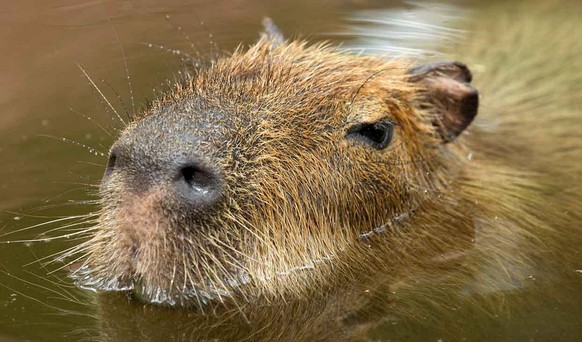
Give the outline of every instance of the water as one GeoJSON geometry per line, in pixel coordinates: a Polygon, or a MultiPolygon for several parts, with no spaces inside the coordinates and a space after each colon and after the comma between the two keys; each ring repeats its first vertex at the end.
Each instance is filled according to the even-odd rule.
{"type": "MultiPolygon", "coordinates": [[[[141,108],[183,65],[182,56],[204,60],[218,51],[234,49],[239,43],[250,44],[257,38],[262,17],[269,14],[286,34],[298,34],[312,40],[328,39],[334,42],[343,42],[347,48],[366,53],[401,54],[419,58],[443,58],[447,49],[462,42],[467,18],[480,8],[461,7],[453,2],[433,4],[392,1],[219,1],[77,2],[58,0],[50,3],[13,1],[4,5],[0,18],[0,41],[4,44],[0,60],[0,101],[2,108],[0,119],[0,236],[0,341],[108,340],[213,339],[254,336],[250,339],[304,338],[318,331],[333,330],[340,318],[354,334],[384,341],[495,340],[573,341],[582,339],[581,270],[571,270],[571,277],[541,288],[524,288],[511,294],[519,299],[520,306],[490,311],[478,308],[451,305],[446,316],[433,315],[428,305],[425,314],[406,321],[391,316],[386,300],[355,315],[342,312],[341,304],[348,299],[322,301],[309,310],[291,305],[275,305],[249,317],[229,316],[228,324],[222,325],[207,316],[200,317],[190,312],[143,307],[117,295],[100,298],[72,286],[61,261],[52,262],[52,255],[79,242],[74,229],[78,221],[67,217],[94,212],[94,193],[106,163],[106,154],[121,122],[141,108]],[[116,111],[90,86],[92,81],[101,89],[116,111]],[[374,325],[359,317],[367,315],[377,318],[374,325]],[[54,232],[55,227],[71,224],[70,230],[54,232]],[[55,223],[38,226],[49,219],[55,223]]],[[[352,292],[368,293],[366,288],[354,288],[352,292]]],[[[484,302],[496,294],[483,294],[484,302]]],[[[329,338],[343,336],[328,332],[329,338]]]]}

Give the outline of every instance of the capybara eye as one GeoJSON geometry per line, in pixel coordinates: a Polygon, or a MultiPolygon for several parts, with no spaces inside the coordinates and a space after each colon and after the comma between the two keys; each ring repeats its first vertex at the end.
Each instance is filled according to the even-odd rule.
{"type": "Polygon", "coordinates": [[[355,125],[350,128],[347,133],[346,138],[357,140],[367,144],[377,149],[383,149],[389,145],[393,139],[394,133],[394,124],[389,121],[381,121],[383,122],[371,123],[364,123],[355,125]]]}

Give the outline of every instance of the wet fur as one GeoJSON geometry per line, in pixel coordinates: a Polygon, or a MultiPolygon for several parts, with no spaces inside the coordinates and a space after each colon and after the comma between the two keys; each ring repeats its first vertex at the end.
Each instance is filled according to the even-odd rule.
{"type": "MultiPolygon", "coordinates": [[[[420,281],[448,284],[443,289],[484,293],[518,287],[547,253],[569,253],[579,226],[581,153],[580,142],[580,99],[571,88],[580,86],[579,58],[567,51],[582,51],[572,32],[555,39],[559,46],[547,51],[553,61],[540,66],[528,60],[540,44],[523,45],[523,60],[509,61],[501,57],[481,72],[474,56],[484,55],[491,27],[475,27],[479,38],[465,46],[463,60],[476,65],[476,83],[483,95],[483,104],[476,123],[456,141],[443,145],[432,123],[429,111],[420,110],[422,88],[410,81],[407,72],[416,61],[379,59],[351,55],[332,47],[301,42],[283,43],[267,35],[248,50],[241,49],[191,74],[126,128],[119,140],[142,145],[145,154],[182,145],[181,139],[166,138],[162,144],[145,144],[141,137],[164,127],[184,127],[201,136],[205,143],[195,146],[222,169],[226,182],[220,207],[205,215],[183,217],[174,204],[157,197],[164,189],[132,193],[126,188],[127,180],[118,175],[102,188],[102,212],[98,229],[87,246],[88,279],[119,286],[138,281],[146,292],[160,289],[184,305],[201,305],[208,300],[240,303],[302,299],[325,294],[331,288],[383,274],[395,288],[405,289],[420,281]],[[384,116],[397,123],[396,139],[386,150],[378,151],[343,138],[352,124],[374,121],[384,116]],[[386,231],[362,241],[359,235],[385,225],[386,231]],[[179,294],[194,289],[196,298],[184,298],[179,294]],[[229,281],[245,282],[243,286],[230,286],[229,281]],[[559,66],[573,64],[571,73],[559,66]],[[528,91],[538,81],[542,86],[528,91]],[[408,214],[404,221],[396,218],[408,214]]],[[[524,30],[551,29],[535,18],[523,23],[524,30]]],[[[512,46],[511,29],[507,29],[508,46],[512,46]]],[[[499,22],[511,25],[511,17],[499,22]]],[[[156,295],[145,293],[146,300],[156,295]]]]}

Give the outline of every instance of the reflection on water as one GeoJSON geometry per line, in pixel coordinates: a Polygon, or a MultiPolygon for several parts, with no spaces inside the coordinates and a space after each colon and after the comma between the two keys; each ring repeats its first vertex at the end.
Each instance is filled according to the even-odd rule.
{"type": "Polygon", "coordinates": [[[0,154],[3,166],[0,170],[0,266],[0,341],[82,339],[132,340],[229,339],[250,336],[248,340],[355,339],[366,335],[375,340],[419,341],[444,339],[465,340],[574,340],[581,337],[582,297],[570,297],[572,289],[580,289],[580,274],[572,271],[570,276],[540,289],[524,284],[524,290],[508,295],[507,302],[523,303],[509,312],[487,292],[473,299],[481,305],[466,307],[455,301],[447,308],[414,307],[415,317],[406,320],[391,314],[391,305],[404,305],[424,291],[431,292],[431,284],[419,284],[413,292],[384,285],[385,277],[347,288],[339,287],[314,303],[276,304],[252,311],[214,312],[220,317],[143,306],[118,295],[97,297],[73,287],[64,275],[63,263],[53,262],[55,254],[79,243],[78,230],[85,216],[95,211],[95,192],[106,160],[102,157],[118,132],[119,118],[134,113],[134,103],[138,109],[183,65],[180,56],[185,54],[204,59],[220,50],[230,51],[241,42],[250,43],[256,39],[263,15],[271,15],[285,32],[301,34],[309,38],[323,36],[335,42],[343,41],[346,48],[367,53],[428,59],[444,58],[470,34],[470,21],[481,9],[468,10],[448,3],[373,1],[253,1],[182,2],[175,1],[135,3],[123,1],[43,4],[34,6],[15,1],[5,5],[0,17],[0,37],[7,48],[0,58],[0,104],[0,154]],[[77,63],[88,73],[115,110],[90,88],[77,63]],[[495,315],[485,309],[493,302],[495,315]],[[126,63],[132,86],[127,84],[126,63]]]}
{"type": "Polygon", "coordinates": [[[397,57],[406,56],[416,58],[444,58],[447,50],[455,44],[460,44],[465,36],[464,31],[459,28],[467,14],[467,9],[449,4],[434,2],[409,1],[406,8],[394,8],[379,10],[362,10],[351,14],[345,19],[349,24],[338,34],[342,36],[355,37],[346,44],[349,49],[369,54],[397,57]]]}

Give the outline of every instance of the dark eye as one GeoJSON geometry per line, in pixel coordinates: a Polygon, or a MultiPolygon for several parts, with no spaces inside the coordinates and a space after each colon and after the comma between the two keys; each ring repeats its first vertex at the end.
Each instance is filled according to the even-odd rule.
{"type": "Polygon", "coordinates": [[[357,140],[365,143],[377,149],[383,149],[389,145],[393,138],[394,134],[394,124],[389,121],[382,121],[384,122],[372,123],[364,123],[355,125],[350,128],[347,133],[346,138],[357,140]]]}

